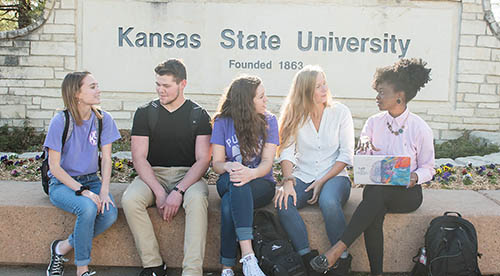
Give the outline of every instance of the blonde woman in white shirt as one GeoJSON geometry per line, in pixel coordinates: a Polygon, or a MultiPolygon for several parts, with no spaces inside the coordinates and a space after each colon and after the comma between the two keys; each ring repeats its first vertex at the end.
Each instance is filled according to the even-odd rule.
{"type": "MultiPolygon", "coordinates": [[[[282,108],[279,131],[281,141],[278,153],[282,168],[283,176],[283,185],[277,189],[276,196],[274,202],[278,212],[280,222],[287,232],[296,250],[302,257],[308,269],[309,276],[319,274],[310,267],[309,261],[319,253],[309,247],[307,228],[297,210],[307,205],[318,203],[324,219],[327,233],[329,240],[332,245],[336,243],[344,231],[346,223],[342,208],[350,196],[351,183],[345,168],[353,163],[354,147],[354,134],[352,117],[349,109],[341,103],[332,101],[332,97],[327,85],[325,74],[319,66],[307,65],[295,75],[290,91],[282,108]]],[[[347,275],[352,257],[345,251],[336,269],[329,270],[329,275],[347,275]]]]}

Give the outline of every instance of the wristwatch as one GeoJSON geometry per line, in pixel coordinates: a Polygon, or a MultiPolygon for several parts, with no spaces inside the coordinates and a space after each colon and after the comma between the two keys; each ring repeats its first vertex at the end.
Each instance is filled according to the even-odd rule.
{"type": "Polygon", "coordinates": [[[183,197],[185,193],[186,192],[180,189],[176,186],[171,190],[179,192],[183,197]]]}
{"type": "Polygon", "coordinates": [[[90,190],[90,187],[87,185],[84,185],[80,186],[80,189],[75,191],[75,195],[77,196],[81,196],[83,191],[88,190],[90,190]]]}

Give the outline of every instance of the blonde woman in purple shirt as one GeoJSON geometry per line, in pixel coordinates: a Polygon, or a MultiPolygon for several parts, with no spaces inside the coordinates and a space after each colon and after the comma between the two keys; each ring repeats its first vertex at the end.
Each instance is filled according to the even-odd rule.
{"type": "Polygon", "coordinates": [[[358,154],[389,155],[403,155],[411,157],[411,171],[410,182],[406,187],[367,185],[363,191],[363,199],[355,211],[344,233],[338,242],[325,253],[313,259],[310,264],[317,272],[325,272],[338,265],[341,254],[363,233],[372,275],[382,275],[383,269],[383,222],[386,213],[407,213],[416,210],[422,204],[422,189],[420,185],[432,179],[434,172],[434,159],[433,132],[423,119],[409,111],[407,104],[430,79],[430,69],[426,68],[426,63],[420,59],[401,59],[393,65],[377,69],[372,86],[377,91],[376,102],[382,113],[371,116],[365,124],[361,133],[358,154]]]}
{"type": "Polygon", "coordinates": [[[115,221],[117,217],[117,210],[109,190],[112,163],[111,156],[111,143],[121,137],[111,116],[106,112],[97,110],[95,106],[100,103],[100,92],[97,80],[88,72],[75,72],[67,74],[62,83],[62,95],[65,107],[69,112],[69,123],[72,130],[63,146],[62,141],[63,132],[65,127],[65,117],[64,112],[60,112],[55,115],[50,123],[44,146],[48,150],[49,160],[49,196],[51,201],[56,207],[76,215],[76,220],[73,232],[67,239],[53,241],[50,247],[51,255],[50,263],[47,269],[46,276],[59,276],[64,274],[64,255],[75,249],[76,276],[86,276],[95,275],[89,269],[90,258],[93,238],[108,229],[115,221]],[[102,151],[101,171],[102,181],[97,174],[99,143],[102,151]],[[98,118],[102,120],[102,128],[99,142],[98,118]]]}

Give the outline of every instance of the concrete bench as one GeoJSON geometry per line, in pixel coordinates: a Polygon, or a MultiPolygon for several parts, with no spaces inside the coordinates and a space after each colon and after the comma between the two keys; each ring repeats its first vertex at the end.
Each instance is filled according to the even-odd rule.
{"type": "MultiPolygon", "coordinates": [[[[500,273],[500,191],[480,191],[424,190],[424,202],[420,209],[410,214],[388,214],[385,219],[384,230],[385,249],[384,270],[388,272],[402,272],[411,270],[412,264],[411,259],[423,243],[425,231],[431,219],[448,210],[458,211],[475,225],[478,235],[480,252],[484,254],[479,263],[483,274],[500,273]]],[[[49,244],[53,239],[66,237],[72,231],[74,224],[74,216],[54,207],[42,190],[39,183],[4,181],[0,181],[0,247],[0,263],[13,264],[47,264],[49,257],[49,244]]],[[[92,254],[92,265],[119,266],[141,266],[131,234],[122,211],[120,210],[117,222],[107,231],[94,240],[92,254]]],[[[171,223],[166,223],[159,218],[154,208],[149,209],[160,245],[162,254],[170,267],[180,267],[182,262],[184,218],[182,209],[171,223]]],[[[220,201],[214,186],[210,186],[208,234],[204,270],[219,270],[220,214],[219,208],[220,201]]],[[[320,210],[316,207],[306,207],[300,211],[308,228],[312,248],[319,249],[321,253],[329,247],[320,210]]],[[[354,258],[352,265],[353,271],[369,271],[369,267],[362,235],[349,249],[354,258]]],[[[344,209],[348,221],[361,199],[362,189],[353,189],[349,200],[344,209]]],[[[128,184],[111,184],[111,191],[118,205],[121,209],[120,198],[128,184]]],[[[272,205],[265,207],[272,210],[272,205]]]]}

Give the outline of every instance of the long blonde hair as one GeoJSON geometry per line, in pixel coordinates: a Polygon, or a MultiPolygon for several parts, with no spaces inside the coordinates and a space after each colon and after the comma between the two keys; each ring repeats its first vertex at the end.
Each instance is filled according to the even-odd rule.
{"type": "MultiPolygon", "coordinates": [[[[64,79],[62,83],[62,96],[65,108],[69,111],[71,115],[74,119],[77,125],[82,125],[83,121],[82,117],[78,110],[78,100],[76,96],[80,91],[83,84],[83,80],[86,76],[92,74],[86,70],[82,72],[72,72],[67,74],[64,79]]],[[[98,118],[102,119],[101,113],[97,111],[99,107],[93,106],[91,108],[98,118]]]]}
{"type": "MultiPolygon", "coordinates": [[[[309,117],[314,107],[314,100],[313,100],[318,73],[323,75],[326,81],[326,77],[321,67],[317,65],[307,65],[295,75],[288,95],[281,109],[281,113],[279,127],[280,145],[278,149],[278,155],[295,141],[299,128],[302,127],[309,117]]],[[[327,92],[327,102],[325,103],[325,107],[331,105],[331,93],[329,89],[327,92]]]]}

